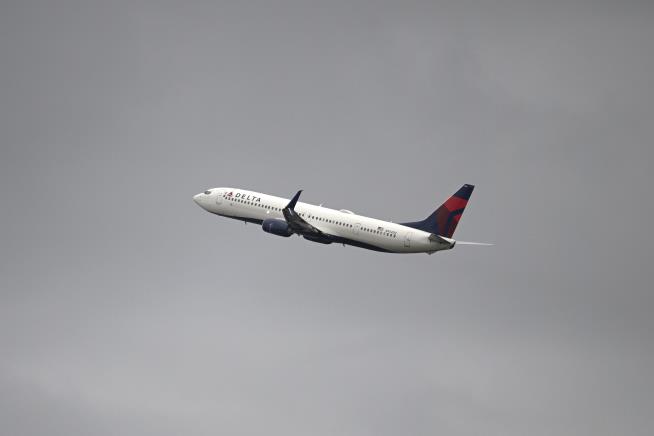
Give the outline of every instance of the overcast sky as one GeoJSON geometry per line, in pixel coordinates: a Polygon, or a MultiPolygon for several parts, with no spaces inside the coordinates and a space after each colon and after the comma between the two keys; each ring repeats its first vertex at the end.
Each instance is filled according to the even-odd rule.
{"type": "Polygon", "coordinates": [[[5,1],[0,1],[0,374],[0,433],[4,435],[277,435],[281,436],[586,435],[651,435],[654,429],[654,294],[652,290],[654,121],[654,3],[646,1],[233,1],[5,1]],[[304,201],[394,221],[423,219],[465,182],[477,186],[454,237],[496,243],[494,247],[462,247],[434,255],[392,255],[265,234],[260,227],[212,216],[195,205],[191,196],[213,186],[241,187],[287,197],[302,187],[304,201]]]}

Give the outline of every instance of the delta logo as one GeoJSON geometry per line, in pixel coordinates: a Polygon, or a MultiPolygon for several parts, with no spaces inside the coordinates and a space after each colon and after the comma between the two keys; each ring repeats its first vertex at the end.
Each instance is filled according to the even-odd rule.
{"type": "Polygon", "coordinates": [[[230,199],[240,199],[246,201],[257,202],[261,202],[261,198],[251,195],[243,193],[237,192],[235,195],[233,191],[228,192],[230,193],[225,194],[225,198],[230,199]]]}

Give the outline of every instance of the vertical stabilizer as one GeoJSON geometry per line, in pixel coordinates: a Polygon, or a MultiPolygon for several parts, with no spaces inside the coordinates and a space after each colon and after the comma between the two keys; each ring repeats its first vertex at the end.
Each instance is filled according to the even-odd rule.
{"type": "Polygon", "coordinates": [[[431,233],[449,238],[452,237],[460,219],[474,189],[474,185],[465,184],[452,196],[439,207],[428,217],[422,221],[401,224],[403,225],[431,233]]]}

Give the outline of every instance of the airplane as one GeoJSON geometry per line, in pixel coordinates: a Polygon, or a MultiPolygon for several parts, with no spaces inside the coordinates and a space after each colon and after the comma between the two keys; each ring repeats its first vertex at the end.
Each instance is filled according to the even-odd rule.
{"type": "Polygon", "coordinates": [[[452,249],[457,245],[493,245],[488,243],[456,241],[452,238],[458,223],[474,189],[474,185],[466,184],[423,221],[396,223],[358,215],[347,209],[337,210],[305,203],[298,202],[302,190],[298,191],[291,200],[248,190],[225,187],[209,189],[193,197],[194,201],[205,210],[216,215],[261,225],[264,232],[287,238],[294,234],[313,242],[324,244],[338,243],[381,252],[396,253],[423,253],[432,254],[439,251],[452,249]]]}

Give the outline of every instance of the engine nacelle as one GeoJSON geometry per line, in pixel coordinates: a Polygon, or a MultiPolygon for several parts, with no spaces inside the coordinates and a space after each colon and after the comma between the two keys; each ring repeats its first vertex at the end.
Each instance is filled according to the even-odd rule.
{"type": "Polygon", "coordinates": [[[266,219],[262,222],[262,228],[265,232],[284,237],[290,237],[293,233],[289,227],[287,222],[279,219],[270,218],[266,219]]]}

